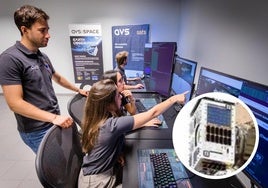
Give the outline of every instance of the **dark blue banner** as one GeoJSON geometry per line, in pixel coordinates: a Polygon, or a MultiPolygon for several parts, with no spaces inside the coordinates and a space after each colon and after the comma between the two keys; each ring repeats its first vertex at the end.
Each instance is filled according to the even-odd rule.
{"type": "Polygon", "coordinates": [[[122,51],[127,51],[129,52],[128,59],[128,63],[126,67],[124,68],[127,70],[139,71],[143,71],[144,65],[144,47],[146,43],[149,43],[149,24],[146,24],[142,25],[133,25],[117,26],[113,26],[112,28],[112,32],[113,54],[113,68],[116,67],[115,55],[119,52],[122,51]]]}

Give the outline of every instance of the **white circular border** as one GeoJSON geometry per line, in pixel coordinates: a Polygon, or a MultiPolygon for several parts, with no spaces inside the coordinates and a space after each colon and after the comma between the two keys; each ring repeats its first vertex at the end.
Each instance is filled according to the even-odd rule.
{"type": "Polygon", "coordinates": [[[229,94],[217,92],[212,92],[210,93],[206,93],[194,98],[187,103],[181,110],[177,116],[173,126],[172,139],[174,148],[176,153],[178,157],[182,163],[188,170],[197,175],[209,179],[222,179],[230,177],[240,172],[250,163],[254,156],[258,147],[259,139],[259,130],[257,122],[255,117],[252,112],[249,108],[244,102],[237,98],[229,94]],[[239,102],[248,112],[252,119],[255,126],[255,131],[256,135],[254,148],[250,156],[247,160],[241,167],[234,171],[223,175],[208,175],[201,173],[190,167],[188,163],[189,157],[189,150],[188,146],[189,138],[189,134],[188,126],[190,122],[190,113],[196,103],[199,99],[205,97],[220,99],[224,99],[231,102],[239,102]]]}

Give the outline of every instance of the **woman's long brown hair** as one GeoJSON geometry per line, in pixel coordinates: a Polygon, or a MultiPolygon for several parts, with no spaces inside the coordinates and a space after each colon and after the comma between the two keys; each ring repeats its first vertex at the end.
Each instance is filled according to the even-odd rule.
{"type": "MultiPolygon", "coordinates": [[[[117,91],[117,88],[113,80],[109,79],[105,79],[107,80],[102,80],[95,83],[91,88],[88,95],[84,109],[84,112],[82,122],[82,146],[83,152],[87,153],[88,152],[93,148],[97,140],[99,133],[99,127],[101,126],[100,123],[102,123],[106,120],[111,116],[113,112],[109,111],[111,105],[115,105],[116,107],[115,99],[117,91]]],[[[118,112],[114,112],[115,114],[118,112]]]]}

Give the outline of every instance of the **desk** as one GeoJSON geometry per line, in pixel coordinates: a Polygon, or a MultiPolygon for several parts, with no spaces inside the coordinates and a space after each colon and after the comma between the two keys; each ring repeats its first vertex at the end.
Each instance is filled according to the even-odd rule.
{"type": "Polygon", "coordinates": [[[172,105],[164,114],[163,112],[163,117],[164,117],[167,124],[168,128],[149,127],[144,127],[140,129],[136,130],[133,131],[126,135],[126,139],[137,139],[135,140],[144,139],[152,139],[161,140],[172,139],[172,133],[174,122],[177,116],[177,112],[172,105]]]}
{"type": "MultiPolygon", "coordinates": [[[[168,148],[173,149],[172,139],[166,140],[139,140],[129,139],[127,140],[126,141],[125,153],[126,161],[125,165],[126,164],[123,169],[123,188],[133,187],[134,188],[138,188],[139,184],[138,173],[138,157],[137,153],[138,149],[153,149],[155,148],[164,149],[168,148]]],[[[231,177],[226,179],[218,180],[213,180],[202,178],[198,176],[194,175],[186,169],[187,173],[189,177],[193,177],[190,179],[192,186],[192,187],[203,188],[216,188],[214,187],[221,188],[244,188],[244,187],[241,183],[236,176],[231,177]]]]}
{"type": "MultiPolygon", "coordinates": [[[[123,187],[132,187],[136,188],[139,186],[138,171],[139,170],[138,163],[138,149],[173,149],[172,135],[173,125],[178,113],[174,107],[175,106],[171,106],[163,115],[167,123],[168,127],[167,129],[155,128],[142,128],[138,130],[133,131],[126,135],[126,146],[124,151],[126,160],[125,165],[123,169],[123,187]]],[[[212,180],[203,178],[195,175],[186,169],[188,176],[192,178],[190,180],[192,187],[203,188],[244,188],[244,187],[236,176],[220,180],[212,180]]],[[[156,95],[153,93],[148,93],[145,95],[156,95]]],[[[133,92],[134,96],[135,98],[135,92],[133,92]]]]}
{"type": "MultiPolygon", "coordinates": [[[[126,139],[157,139],[161,140],[166,139],[172,139],[172,133],[174,122],[176,118],[178,113],[175,109],[174,106],[172,106],[168,109],[162,114],[164,118],[167,125],[167,128],[149,127],[144,127],[138,130],[135,130],[126,135],[126,139]]],[[[138,92],[133,92],[133,96],[136,98],[148,98],[152,97],[156,99],[157,103],[161,102],[162,98],[157,93],[153,92],[142,93],[138,92]]]]}

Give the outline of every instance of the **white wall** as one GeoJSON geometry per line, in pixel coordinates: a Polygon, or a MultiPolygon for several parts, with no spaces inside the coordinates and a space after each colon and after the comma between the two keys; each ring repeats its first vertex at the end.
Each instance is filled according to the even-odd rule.
{"type": "MultiPolygon", "coordinates": [[[[179,51],[179,55],[195,60],[199,63],[198,69],[198,73],[200,66],[203,66],[221,71],[230,74],[268,85],[268,73],[267,75],[268,65],[267,61],[268,57],[268,39],[267,35],[268,31],[268,24],[266,23],[268,18],[268,8],[263,0],[254,1],[232,0],[212,0],[214,1],[206,0],[193,0],[189,1],[185,0],[180,0],[180,13],[179,51]]],[[[196,80],[197,82],[198,74],[197,74],[196,80]]]]}
{"type": "MultiPolygon", "coordinates": [[[[134,0],[111,0],[80,0],[76,1],[70,0],[53,0],[39,1],[22,0],[18,1],[8,1],[0,5],[0,23],[1,27],[0,34],[0,53],[15,42],[15,41],[20,39],[19,33],[13,21],[13,14],[15,9],[24,4],[31,4],[41,8],[49,14],[50,18],[49,22],[51,38],[47,47],[42,49],[41,50],[47,53],[56,69],[59,72],[74,83],[73,68],[70,45],[69,32],[68,28],[69,24],[82,24],[98,23],[102,25],[104,71],[107,70],[112,69],[112,34],[111,32],[112,26],[142,24],[150,24],[151,38],[151,42],[164,41],[173,41],[178,42],[179,22],[178,23],[179,11],[179,2],[176,0],[134,0]]],[[[69,93],[69,91],[56,85],[55,86],[56,93],[69,93]]]]}

